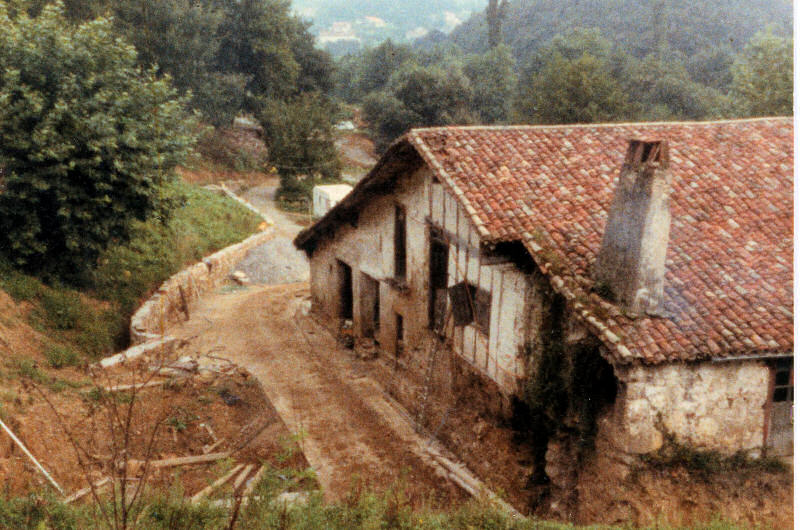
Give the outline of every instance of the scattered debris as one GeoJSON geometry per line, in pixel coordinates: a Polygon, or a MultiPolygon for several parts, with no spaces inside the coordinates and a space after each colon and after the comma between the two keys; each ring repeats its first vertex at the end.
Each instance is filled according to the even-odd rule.
{"type": "Polygon", "coordinates": [[[64,499],[63,503],[68,504],[78,500],[90,493],[93,489],[98,490],[103,487],[111,481],[110,477],[105,477],[95,482],[92,486],[83,488],[77,491],[68,497],[64,499]]]}
{"type": "Polygon", "coordinates": [[[237,477],[234,481],[233,486],[234,492],[238,491],[243,484],[250,473],[255,466],[252,464],[248,464],[244,469],[237,477]]]}
{"type": "Polygon", "coordinates": [[[267,467],[262,465],[256,473],[246,484],[241,496],[245,498],[249,497],[252,493],[255,488],[258,484],[266,471],[267,467]]]}
{"type": "Polygon", "coordinates": [[[0,419],[0,425],[17,445],[34,464],[37,468],[59,492],[62,496],[66,494],[61,487],[44,468],[7,425],[0,419]]]}
{"type": "Polygon", "coordinates": [[[202,451],[203,449],[203,453],[207,454],[216,449],[226,440],[224,438],[218,440],[212,444],[210,445],[204,445],[202,451]]]}
{"type": "Polygon", "coordinates": [[[239,270],[235,270],[231,275],[231,279],[239,285],[246,285],[250,283],[250,281],[246,273],[239,270]]]}
{"type": "Polygon", "coordinates": [[[193,503],[197,503],[212,492],[217,488],[223,485],[236,475],[244,466],[244,464],[239,464],[231,470],[213,483],[191,497],[190,501],[193,503]]]}
{"type": "Polygon", "coordinates": [[[145,354],[159,350],[163,353],[169,353],[176,343],[176,339],[172,337],[166,336],[157,340],[132,347],[120,353],[104,358],[98,363],[100,367],[105,369],[130,360],[140,357],[145,354]]]}
{"type": "Polygon", "coordinates": [[[353,321],[348,319],[343,321],[340,327],[339,333],[337,337],[338,342],[348,349],[353,349],[355,344],[354,338],[353,325],[353,321]]]}
{"type": "Polygon", "coordinates": [[[164,379],[160,380],[151,381],[144,383],[133,384],[119,385],[107,387],[104,387],[103,390],[110,393],[115,392],[119,392],[133,390],[137,390],[159,386],[161,386],[171,381],[168,379],[164,379]]]}
{"type": "Polygon", "coordinates": [[[378,347],[376,341],[371,338],[358,338],[355,343],[354,353],[357,358],[363,360],[370,360],[378,358],[378,347]]]}
{"type": "MultiPolygon", "coordinates": [[[[231,453],[229,452],[218,452],[201,455],[169,458],[161,460],[155,460],[150,462],[149,465],[156,469],[162,468],[205,463],[211,462],[229,457],[231,453]]],[[[145,461],[135,460],[128,460],[129,465],[144,465],[145,461]]]]}
{"type": "Polygon", "coordinates": [[[242,402],[241,398],[231,393],[227,388],[223,388],[219,393],[220,397],[222,398],[226,405],[231,406],[235,406],[242,402]]]}
{"type": "Polygon", "coordinates": [[[185,376],[197,373],[199,368],[199,363],[194,359],[188,356],[184,356],[177,360],[166,364],[162,363],[152,367],[153,370],[157,370],[160,375],[171,376],[185,376]]]}

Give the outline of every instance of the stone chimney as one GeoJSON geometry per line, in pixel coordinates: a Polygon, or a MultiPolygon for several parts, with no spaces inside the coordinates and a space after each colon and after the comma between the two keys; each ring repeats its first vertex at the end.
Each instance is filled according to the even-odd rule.
{"type": "Polygon", "coordinates": [[[629,313],[635,316],[645,314],[656,315],[663,314],[663,290],[666,254],[669,236],[670,222],[669,200],[672,177],[669,167],[668,145],[666,141],[652,140],[631,140],[608,214],[608,218],[600,252],[594,270],[597,289],[605,295],[609,295],[629,313]]]}

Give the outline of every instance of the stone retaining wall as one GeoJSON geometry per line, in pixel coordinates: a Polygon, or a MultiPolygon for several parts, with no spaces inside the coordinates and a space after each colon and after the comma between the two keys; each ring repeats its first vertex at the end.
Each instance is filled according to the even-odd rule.
{"type": "Polygon", "coordinates": [[[265,231],[253,235],[239,243],[225,248],[205,258],[201,261],[177,273],[164,282],[158,289],[132,316],[130,326],[131,345],[135,345],[163,337],[166,326],[177,321],[186,315],[191,304],[202,295],[220,285],[228,276],[232,267],[244,258],[249,250],[264,243],[273,237],[273,230],[270,228],[265,231]]]}

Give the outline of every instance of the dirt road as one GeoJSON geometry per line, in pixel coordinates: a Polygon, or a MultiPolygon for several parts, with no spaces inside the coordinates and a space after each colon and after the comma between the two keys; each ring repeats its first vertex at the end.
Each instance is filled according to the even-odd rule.
{"type": "Polygon", "coordinates": [[[361,373],[349,350],[341,349],[333,337],[308,315],[309,292],[307,283],[289,283],[308,279],[308,263],[304,254],[295,250],[290,241],[302,228],[273,205],[275,186],[258,186],[243,193],[243,197],[274,220],[276,238],[250,252],[235,268],[244,271],[255,285],[245,289],[225,290],[207,296],[192,308],[190,320],[167,331],[170,335],[187,340],[178,355],[201,356],[212,351],[215,358],[223,357],[246,369],[261,383],[266,394],[289,429],[299,437],[304,454],[316,473],[328,499],[342,499],[358,481],[381,491],[395,485],[404,488],[414,504],[431,503],[445,505],[465,499],[465,494],[442,474],[438,475],[422,439],[414,430],[411,422],[375,381],[361,373]]]}
{"type": "Polygon", "coordinates": [[[340,349],[333,337],[306,314],[308,303],[308,285],[302,284],[251,287],[243,290],[223,292],[206,297],[192,312],[191,320],[168,332],[172,335],[189,341],[178,355],[193,355],[214,351],[214,355],[228,359],[247,369],[260,381],[267,395],[288,427],[302,438],[300,444],[308,460],[314,468],[327,497],[331,499],[342,499],[359,480],[372,487],[383,490],[400,482],[414,505],[429,502],[447,505],[465,498],[464,494],[445,478],[436,474],[424,445],[426,441],[416,434],[402,411],[395,406],[375,382],[360,373],[356,363],[349,360],[350,351],[340,349]]]}
{"type": "Polygon", "coordinates": [[[265,284],[280,284],[307,281],[309,277],[309,267],[305,254],[294,247],[292,241],[302,227],[294,223],[289,216],[275,207],[273,200],[277,185],[265,185],[251,188],[242,194],[244,198],[274,221],[275,237],[263,245],[252,249],[235,268],[246,273],[251,282],[265,284]]]}

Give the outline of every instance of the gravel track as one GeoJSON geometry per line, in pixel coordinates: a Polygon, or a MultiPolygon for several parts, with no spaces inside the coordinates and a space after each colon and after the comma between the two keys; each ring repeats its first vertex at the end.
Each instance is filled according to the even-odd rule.
{"type": "Polygon", "coordinates": [[[243,260],[236,265],[234,269],[245,273],[251,283],[273,285],[309,281],[309,265],[305,254],[294,247],[292,240],[303,227],[295,223],[275,207],[273,199],[277,186],[257,186],[246,191],[242,196],[255,207],[274,220],[275,237],[266,243],[249,251],[243,260]]]}

